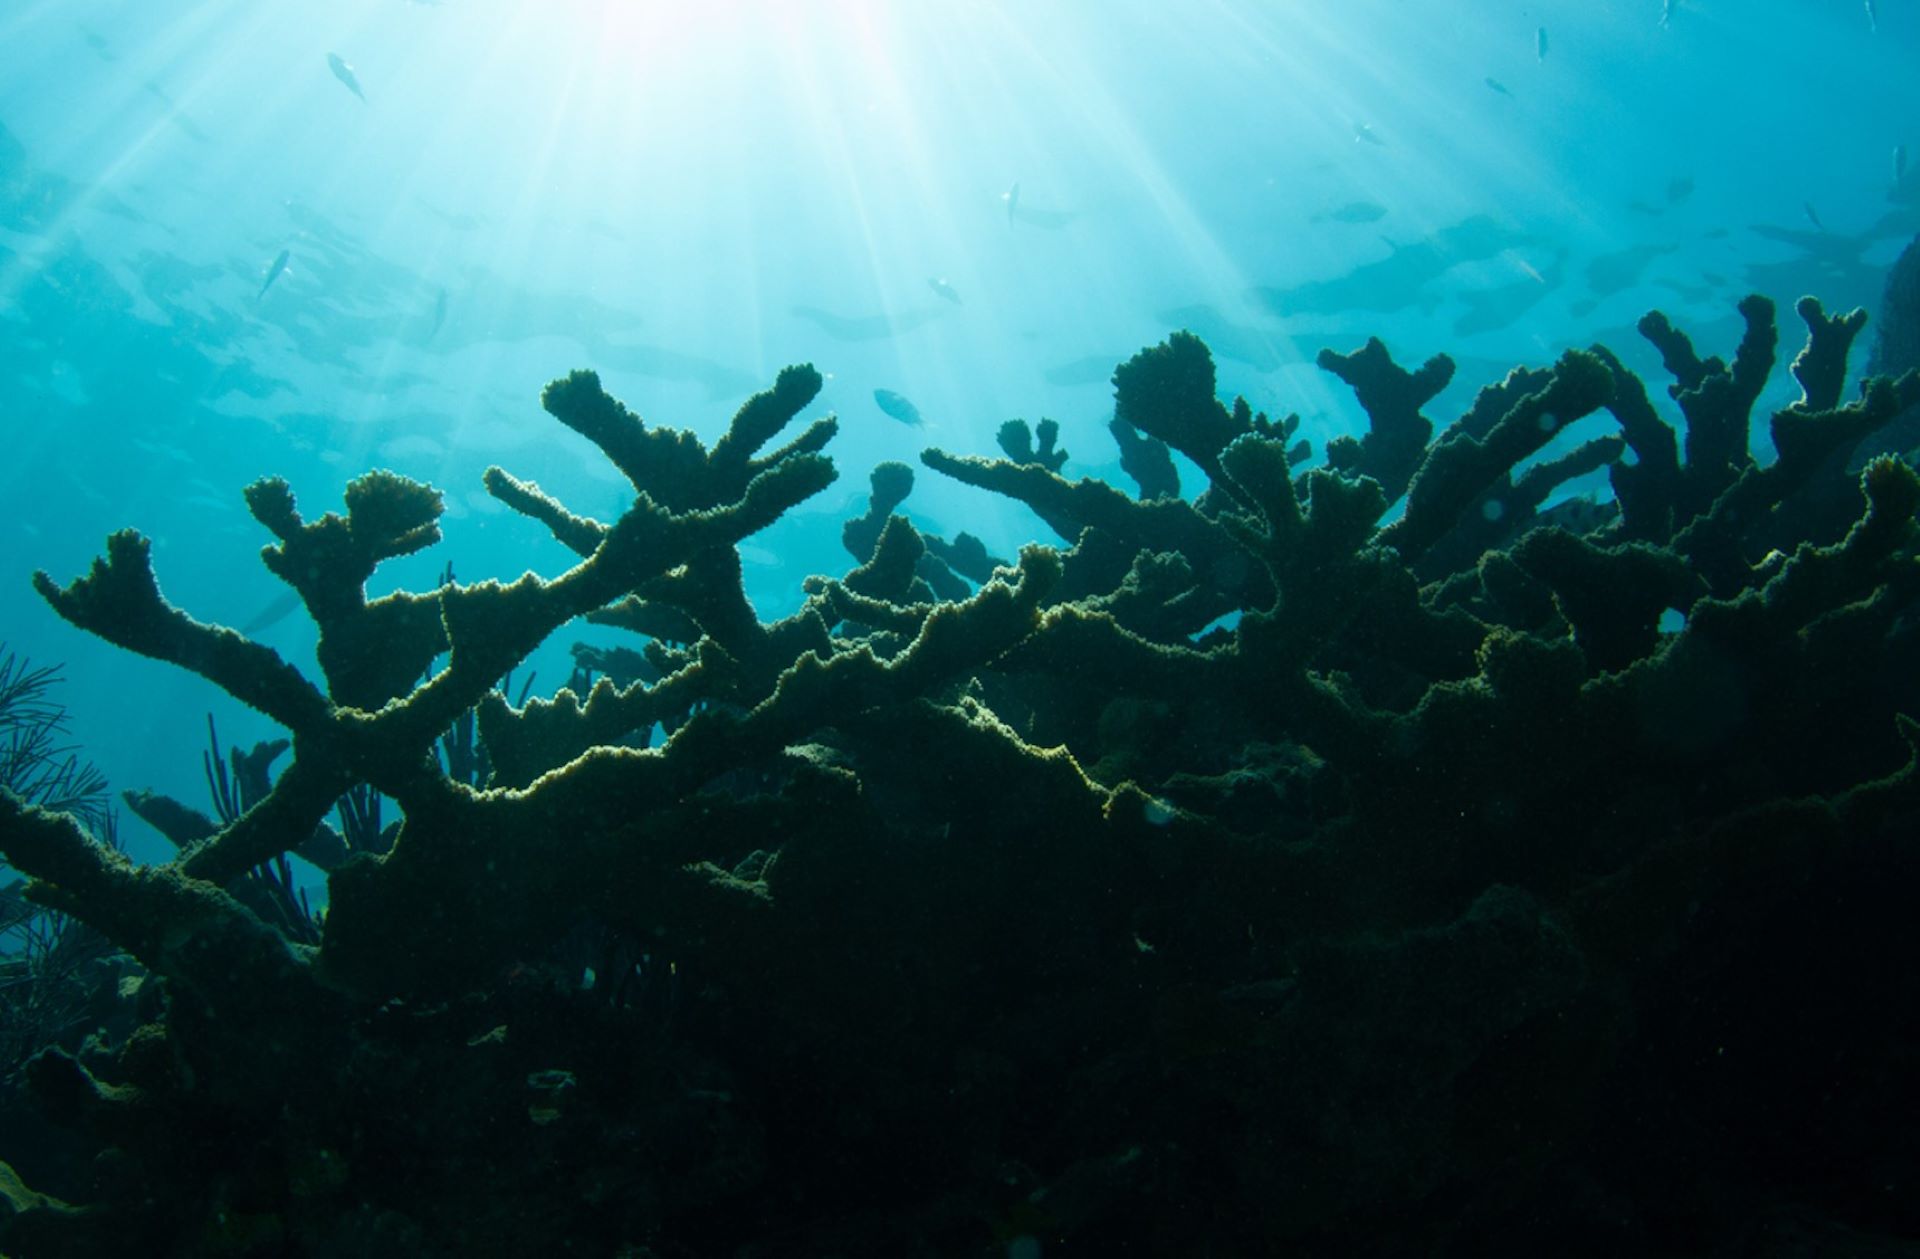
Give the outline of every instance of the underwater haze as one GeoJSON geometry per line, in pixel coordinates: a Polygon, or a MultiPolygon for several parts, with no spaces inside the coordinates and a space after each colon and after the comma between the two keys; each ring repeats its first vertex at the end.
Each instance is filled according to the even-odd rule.
{"type": "Polygon", "coordinates": [[[15,1255],[812,1257],[1894,1255],[1920,1237],[1920,72],[1920,0],[7,0],[0,4],[0,1251],[15,1255]]]}
{"type": "MultiPolygon", "coordinates": [[[[1447,350],[1462,364],[1440,414],[1508,371],[1600,338],[1633,355],[1632,321],[1658,306],[1723,354],[1739,336],[1733,302],[1748,291],[1872,308],[1920,206],[1892,198],[1896,149],[1920,150],[1920,13],[1912,4],[1739,0],[1529,5],[1391,0],[1295,3],[670,4],[623,0],[149,4],[22,0],[0,18],[0,419],[6,435],[0,546],[0,637],[35,660],[68,662],[75,732],[117,785],[192,788],[204,687],[73,635],[30,592],[28,574],[80,572],[109,531],[129,524],[152,537],[166,594],[201,619],[245,626],[280,596],[238,490],[272,471],[317,512],[362,470],[386,466],[444,490],[450,523],[442,546],[382,571],[380,581],[421,589],[450,561],[461,580],[559,569],[568,555],[486,495],[480,473],[499,461],[586,513],[610,518],[628,491],[595,451],[539,414],[539,387],[574,367],[592,368],[645,419],[710,436],[782,364],[812,361],[826,379],[813,411],[840,415],[839,484],[744,547],[750,594],[764,618],[792,611],[806,573],[839,571],[838,529],[872,464],[940,447],[984,451],[1004,419],[1054,417],[1077,473],[1114,476],[1109,376],[1125,356],[1181,327],[1201,335],[1219,361],[1221,394],[1301,421],[1316,450],[1364,418],[1313,356],[1379,335],[1404,362],[1447,350]],[[874,405],[876,388],[912,399],[926,427],[905,426],[874,405]]],[[[1048,531],[1017,506],[922,471],[906,511],[939,532],[967,528],[1001,556],[1048,531]]],[[[311,649],[311,626],[290,615],[261,634],[286,655],[311,649]]],[[[266,737],[237,709],[219,714],[235,738],[266,737]]],[[[564,656],[545,655],[541,690],[565,679],[564,656]]]]}

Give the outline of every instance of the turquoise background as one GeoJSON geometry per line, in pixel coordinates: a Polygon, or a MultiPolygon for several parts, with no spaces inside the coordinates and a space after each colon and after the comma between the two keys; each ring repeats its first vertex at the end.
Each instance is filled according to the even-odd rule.
{"type": "MultiPolygon", "coordinates": [[[[849,567],[837,530],[864,507],[867,470],[930,446],[988,455],[1004,419],[1058,419],[1071,475],[1123,480],[1107,433],[1112,365],[1182,326],[1208,339],[1225,394],[1301,420],[1313,447],[1364,422],[1349,392],[1312,359],[1379,334],[1408,366],[1445,350],[1461,369],[1429,413],[1443,423],[1506,370],[1600,339],[1655,381],[1666,379],[1631,324],[1657,305],[1709,352],[1732,351],[1737,297],[1758,290],[1780,301],[1788,354],[1800,338],[1787,304],[1811,291],[1833,308],[1876,304],[1886,266],[1920,226],[1920,175],[1894,184],[1895,148],[1920,149],[1920,7],[1835,0],[1685,0],[1663,24],[1661,0],[1516,4],[1477,0],[651,3],[640,0],[248,1],[12,0],[0,12],[0,640],[39,663],[66,662],[73,735],[119,788],[156,787],[199,805],[205,711],[232,743],[275,733],[197,678],[109,649],[58,621],[28,587],[33,569],[71,580],[120,526],[148,533],[166,595],[200,619],[243,625],[279,595],[239,490],[260,475],[286,476],[312,518],[360,471],[386,466],[446,490],[445,542],[380,571],[374,590],[427,587],[450,560],[461,580],[560,572],[572,559],[539,528],[488,499],[479,477],[494,462],[604,520],[621,510],[625,485],[597,453],[538,409],[545,381],[586,366],[647,420],[717,437],[737,405],[789,362],[813,361],[828,384],[805,418],[837,412],[839,483],[742,548],[752,596],[765,619],[797,607],[802,575],[849,567]],[[915,430],[878,411],[874,388],[906,394],[928,420],[915,430]],[[1433,239],[1456,245],[1428,274],[1405,265],[1433,239]],[[329,52],[351,64],[364,101],[329,71],[329,52]]],[[[978,533],[1002,556],[1048,531],[1023,508],[920,471],[908,512],[928,530],[978,533]]],[[[259,635],[295,660],[311,660],[312,626],[296,614],[259,635]]],[[[616,635],[562,633],[535,659],[542,693],[565,680],[568,642],[616,635]]],[[[159,857],[163,843],[127,819],[132,851],[159,857]]],[[[1782,370],[1757,415],[1792,396],[1782,370]]]]}

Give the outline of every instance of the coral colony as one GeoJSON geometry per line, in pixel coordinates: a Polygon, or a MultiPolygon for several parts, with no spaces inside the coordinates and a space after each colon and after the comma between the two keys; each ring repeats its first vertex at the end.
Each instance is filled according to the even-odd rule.
{"type": "Polygon", "coordinates": [[[833,482],[831,417],[770,448],[821,388],[811,366],[786,368],[713,445],[641,420],[581,371],[546,388],[544,409],[598,446],[636,493],[619,520],[591,520],[497,467],[485,486],[581,557],[563,574],[365,597],[375,567],[440,539],[441,493],[386,471],[350,483],[344,515],[303,516],[284,480],[246,488],[268,565],[320,627],[318,677],[165,601],[140,534],[117,532],[85,577],[36,584],[62,618],[118,646],[192,671],[286,728],[291,751],[267,744],[219,820],[149,796],[142,809],[182,846],[171,863],[136,868],[69,817],[0,794],[0,848],[38,903],[86,923],[138,960],[119,985],[120,1024],[30,1059],[24,1076],[66,1159],[7,1169],[0,1245],[17,1254],[147,1253],[789,1255],[1428,1253],[1438,1237],[1463,1255],[1519,1246],[1625,1254],[1654,1233],[1726,1244],[1790,1208],[1852,1221],[1914,1217],[1912,1043],[1886,1030],[1914,1020],[1911,826],[1920,807],[1914,469],[1890,456],[1849,468],[1848,452],[1920,398],[1920,373],[1874,377],[1843,401],[1847,356],[1866,319],[1801,301],[1800,398],[1772,416],[1772,462],[1749,453],[1749,416],[1776,366],[1775,307],[1752,297],[1732,361],[1703,355],[1659,313],[1643,320],[1685,427],[1603,346],[1511,373],[1441,431],[1422,411],[1454,373],[1445,355],[1409,372],[1377,341],[1319,362],[1355,390],[1370,426],[1311,462],[1296,423],[1219,403],[1207,347],[1181,332],[1117,368],[1112,432],[1138,493],[1065,475],[1057,425],[1002,427],[1003,459],[927,449],[926,468],[1028,505],[1063,541],[996,560],[972,537],[932,538],[898,514],[914,471],[882,464],[844,577],[810,579],[800,612],[763,624],[746,601],[736,544],[833,482]],[[581,649],[574,687],[515,705],[500,679],[578,616],[637,632],[634,650],[581,649]],[[253,909],[237,889],[297,852],[329,870],[325,914],[253,909]],[[1604,468],[1613,500],[1551,503],[1557,486],[1604,468]],[[1593,440],[1536,460],[1558,433],[1592,415],[1593,440]],[[1173,450],[1207,478],[1183,499],[1173,450]],[[350,792],[360,825],[326,822],[350,792]]]}

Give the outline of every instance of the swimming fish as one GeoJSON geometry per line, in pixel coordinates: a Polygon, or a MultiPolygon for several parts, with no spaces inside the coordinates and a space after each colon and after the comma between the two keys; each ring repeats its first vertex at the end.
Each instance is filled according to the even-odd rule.
{"type": "Polygon", "coordinates": [[[1020,183],[1016,180],[1007,192],[1003,194],[1003,199],[1006,203],[1008,220],[1010,227],[1014,222],[1020,194],[1020,183]]]}
{"type": "Polygon", "coordinates": [[[956,305],[963,304],[959,294],[945,278],[931,278],[927,281],[930,288],[938,295],[956,305]]]}
{"type": "Polygon", "coordinates": [[[1811,202],[1803,202],[1803,211],[1808,221],[1819,231],[1823,232],[1827,230],[1811,202]]]}
{"type": "Polygon", "coordinates": [[[1893,180],[1895,185],[1900,184],[1905,176],[1907,168],[1907,150],[1905,144],[1897,144],[1894,149],[1892,158],[1893,180]]]}
{"type": "Polygon", "coordinates": [[[1364,142],[1384,147],[1385,143],[1371,128],[1370,124],[1356,120],[1353,125],[1355,143],[1364,142]]]}
{"type": "Polygon", "coordinates": [[[1678,204],[1686,199],[1691,195],[1695,188],[1694,180],[1689,176],[1677,176],[1669,181],[1666,191],[1667,200],[1669,204],[1678,204]]]}
{"type": "Polygon", "coordinates": [[[367,99],[351,66],[337,53],[329,52],[326,59],[334,76],[364,103],[367,99]]]}
{"type": "Polygon", "coordinates": [[[1483,80],[1487,87],[1498,94],[1511,98],[1513,94],[1503,83],[1491,77],[1487,77],[1483,80]]]}
{"type": "Polygon", "coordinates": [[[1363,224],[1377,221],[1388,213],[1387,208],[1374,202],[1356,200],[1344,204],[1332,210],[1314,215],[1312,221],[1328,220],[1350,224],[1363,224]]]}
{"type": "Polygon", "coordinates": [[[1877,32],[1877,15],[1874,0],[1864,0],[1864,5],[1866,14],[1871,31],[1877,32]]]}
{"type": "Polygon", "coordinates": [[[1543,25],[1537,29],[1536,40],[1537,59],[1543,61],[1549,49],[1549,41],[1547,29],[1543,25]]]}
{"type": "Polygon", "coordinates": [[[1668,29],[1673,15],[1677,6],[1677,0],[1663,0],[1662,11],[1659,24],[1662,29],[1668,29]]]}
{"type": "Polygon", "coordinates": [[[431,340],[438,332],[444,324],[448,308],[448,297],[447,290],[443,287],[437,290],[431,325],[426,335],[427,339],[431,340]]]}
{"type": "Polygon", "coordinates": [[[257,298],[264,296],[288,266],[290,259],[290,249],[282,249],[270,265],[265,276],[264,281],[258,293],[257,298]]]}
{"type": "Polygon", "coordinates": [[[894,391],[882,388],[873,390],[875,403],[883,413],[903,423],[913,426],[921,426],[924,421],[916,406],[909,399],[894,391]]]}
{"type": "Polygon", "coordinates": [[[241,634],[249,637],[270,627],[282,620],[301,605],[301,597],[297,590],[289,590],[278,595],[238,630],[241,634]]]}

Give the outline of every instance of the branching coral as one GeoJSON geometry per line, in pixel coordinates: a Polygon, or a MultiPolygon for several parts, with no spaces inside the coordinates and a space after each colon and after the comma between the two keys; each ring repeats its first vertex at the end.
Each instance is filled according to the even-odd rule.
{"type": "MultiPolygon", "coordinates": [[[[197,672],[286,726],[293,759],[263,799],[164,866],[139,871],[96,847],[76,824],[9,798],[0,809],[0,845],[42,901],[80,914],[153,967],[172,993],[165,1015],[124,1045],[44,1061],[41,1087],[128,1156],[138,1190],[58,1227],[143,1226],[191,1247],[243,1214],[271,1247],[433,1238],[443,1247],[652,1246],[976,1253],[995,1233],[1192,1250],[1177,1220],[1205,1219],[1222,1253],[1455,1233],[1472,1249],[1534,1221],[1582,1222],[1555,1192],[1566,1172],[1633,1192],[1622,1102],[1662,1094],[1685,1069],[1662,1041],[1693,984],[1745,983],[1747,958],[1710,935],[1719,922],[1780,912],[1789,882],[1852,885],[1920,806],[1913,745],[1916,474],[1882,459],[1850,484],[1833,457],[1920,395],[1916,373],[1839,396],[1858,320],[1803,303],[1802,399],[1774,416],[1775,463],[1755,462],[1745,432],[1775,355],[1771,304],[1751,298],[1734,364],[1704,358],[1661,316],[1642,324],[1674,376],[1686,443],[1616,356],[1599,346],[1493,384],[1438,437],[1422,413],[1452,372],[1444,356],[1408,373],[1379,342],[1321,362],[1355,389],[1371,429],[1304,472],[1296,424],[1219,402],[1205,345],[1181,333],[1116,372],[1116,432],[1140,496],[1066,476],[1055,432],[1002,429],[1003,460],[926,450],[930,469],[1027,503],[1069,546],[1026,548],[1013,565],[925,535],[900,513],[912,471],[876,469],[869,512],[844,532],[854,569],[809,580],[803,608],[771,626],[751,614],[735,544],[830,482],[831,418],[762,456],[821,384],[802,366],[744,405],[718,443],[646,424],[582,372],[548,387],[545,408],[598,445],[636,491],[620,519],[595,522],[496,468],[486,486],[581,557],[567,573],[364,600],[374,566],[437,538],[438,494],[385,472],[352,483],[345,515],[302,521],[283,483],[256,484],[248,504],[278,540],[265,554],[322,626],[324,689],[233,631],[198,623],[162,599],[141,537],[118,533],[90,576],[40,591],[82,629],[197,672]],[[287,942],[221,888],[300,842],[353,783],[391,796],[406,818],[389,851],[340,864],[317,949],[287,942]],[[584,615],[653,640],[589,691],[511,705],[494,683],[571,617],[584,615]],[[154,1116],[183,1131],[241,1133],[257,1157],[168,1163],[154,1116]],[[1569,478],[1606,467],[1619,507],[1582,521],[1544,505],[1569,478]],[[442,770],[434,741],[473,709],[490,781],[442,770]],[[1788,538],[1817,494],[1851,499],[1840,528],[1788,538]],[[1558,452],[1547,447],[1576,419],[1608,413],[1621,430],[1558,452]],[[1174,492],[1168,447],[1194,460],[1210,483],[1192,502],[1174,492]],[[577,940],[615,941],[581,964],[577,940]]],[[[1708,1165],[1737,1163],[1737,1138],[1701,1122],[1682,1139],[1708,1165]]],[[[1819,982],[1887,941],[1864,936],[1800,964],[1819,982]]],[[[1825,1153],[1845,1175],[1898,1152],[1879,1137],[1825,1153]]],[[[1898,1051],[1846,1023],[1847,1052],[1892,1073],[1898,1051]]],[[[1900,998],[1851,980],[1862,1005],[1900,998]]]]}

